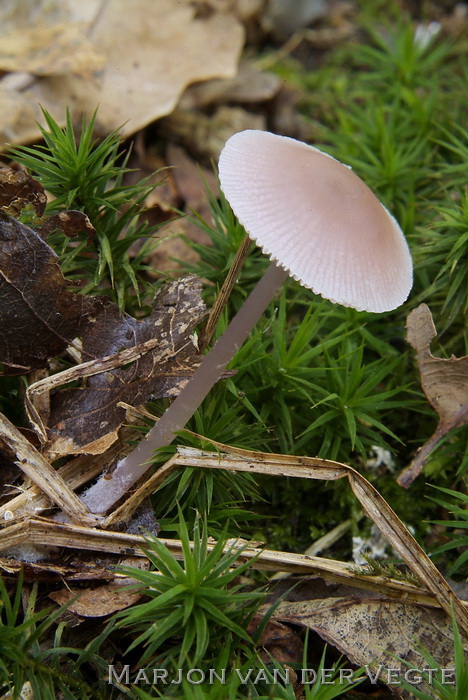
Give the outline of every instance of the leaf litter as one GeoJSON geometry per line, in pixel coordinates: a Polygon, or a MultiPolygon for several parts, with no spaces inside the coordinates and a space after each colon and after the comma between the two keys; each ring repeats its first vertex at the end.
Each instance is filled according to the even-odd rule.
{"type": "Polygon", "coordinates": [[[418,451],[411,463],[399,476],[398,483],[407,489],[421,472],[428,457],[437,446],[451,431],[468,423],[468,356],[458,358],[454,356],[448,359],[434,357],[430,350],[430,344],[437,334],[430,309],[426,304],[421,304],[408,315],[407,322],[407,341],[416,350],[422,388],[429,402],[440,417],[434,433],[418,451]]]}
{"type": "Polygon", "coordinates": [[[128,136],[174,109],[184,89],[191,83],[219,77],[234,77],[244,40],[243,26],[232,14],[213,11],[206,17],[198,18],[193,4],[187,0],[175,3],[170,0],[132,0],[130,13],[127,0],[93,0],[78,4],[72,0],[55,0],[51,2],[33,0],[0,7],[0,43],[6,47],[0,54],[0,68],[8,72],[0,81],[0,151],[6,142],[25,143],[41,137],[36,122],[44,123],[39,104],[50,113],[58,123],[64,124],[63,104],[67,104],[74,113],[91,113],[100,104],[97,126],[104,134],[122,126],[123,136],[128,136]]]}
{"type": "Polygon", "coordinates": [[[104,305],[101,299],[78,295],[70,291],[61,270],[57,255],[37,233],[17,220],[0,212],[0,324],[2,331],[0,338],[0,361],[6,365],[9,372],[23,373],[35,369],[46,367],[49,359],[58,355],[78,337],[85,333],[95,322],[104,305]]]}
{"type": "Polygon", "coordinates": [[[106,298],[79,295],[69,290],[55,253],[36,232],[13,218],[0,214],[0,324],[3,330],[0,339],[0,360],[11,370],[23,373],[34,369],[47,367],[49,361],[72,345],[82,358],[80,365],[32,384],[27,391],[27,411],[32,423],[45,447],[45,454],[60,455],[103,452],[115,439],[125,416],[125,409],[118,406],[119,401],[134,405],[146,403],[153,399],[175,396],[198,364],[198,353],[191,337],[196,326],[205,316],[205,306],[201,298],[202,283],[194,276],[182,278],[163,287],[156,296],[151,314],[140,321],[120,311],[106,298]],[[37,401],[39,396],[64,383],[87,378],[84,386],[55,391],[48,402],[37,401]]]}

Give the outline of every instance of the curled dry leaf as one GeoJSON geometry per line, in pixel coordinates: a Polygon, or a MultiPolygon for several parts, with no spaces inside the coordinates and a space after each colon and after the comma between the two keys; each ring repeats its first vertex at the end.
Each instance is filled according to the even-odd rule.
{"type": "Polygon", "coordinates": [[[182,110],[202,109],[213,105],[230,103],[241,104],[256,104],[269,100],[277,95],[280,90],[282,83],[279,77],[275,74],[259,70],[253,62],[245,62],[240,65],[237,75],[233,78],[215,79],[191,86],[187,89],[181,99],[179,106],[182,110]]]}
{"type": "MultiPolygon", "coordinates": [[[[315,631],[328,643],[335,647],[357,666],[366,666],[366,672],[370,682],[387,684],[395,695],[404,698],[414,697],[398,685],[398,679],[403,677],[408,668],[397,656],[419,669],[428,668],[428,663],[417,650],[417,642],[421,642],[442,668],[454,668],[453,635],[450,621],[442,611],[388,600],[346,598],[342,597],[280,603],[272,619],[307,627],[315,631]],[[398,669],[389,675],[388,669],[398,669]]],[[[416,688],[431,694],[431,685],[423,681],[416,688]]]]}
{"type": "Polygon", "coordinates": [[[105,133],[121,127],[125,137],[173,110],[185,88],[192,83],[218,77],[231,77],[235,75],[244,37],[243,27],[234,16],[214,11],[206,17],[197,18],[195,5],[189,0],[132,0],[130,12],[128,0],[89,0],[85,3],[77,3],[73,0],[53,0],[47,3],[34,0],[26,0],[15,7],[0,7],[0,37],[3,42],[10,32],[20,33],[22,50],[11,56],[9,62],[4,62],[4,69],[11,71],[0,82],[0,150],[5,143],[25,143],[41,136],[35,121],[44,122],[39,105],[48,111],[59,124],[65,119],[63,105],[67,104],[72,112],[90,114],[100,105],[96,126],[105,133]],[[59,45],[51,41],[51,36],[61,36],[59,45]]]}
{"type": "MultiPolygon", "coordinates": [[[[48,561],[23,561],[9,557],[0,557],[0,571],[6,575],[19,575],[21,571],[25,581],[46,581],[52,583],[61,583],[65,580],[75,582],[104,581],[109,582],[119,577],[115,570],[115,559],[108,564],[102,556],[97,562],[94,553],[87,561],[83,561],[82,553],[76,556],[68,557],[65,565],[60,552],[51,550],[48,561]]],[[[143,559],[138,560],[144,563],[143,559]]]]}
{"type": "Polygon", "coordinates": [[[56,254],[36,232],[13,218],[0,213],[0,361],[8,366],[10,372],[24,372],[47,366],[48,359],[59,354],[95,322],[98,313],[103,309],[104,303],[99,299],[77,295],[68,290],[56,254]]]}
{"type": "Polygon", "coordinates": [[[418,451],[412,462],[399,476],[398,483],[407,489],[420,473],[429,455],[441,440],[452,430],[468,423],[468,356],[458,358],[453,356],[449,359],[442,359],[434,357],[430,351],[430,343],[437,334],[429,307],[425,304],[421,304],[408,315],[407,322],[407,341],[416,350],[422,388],[428,400],[439,416],[439,422],[434,433],[429,439],[418,451]]]}
{"type": "Polygon", "coordinates": [[[47,203],[47,197],[42,185],[28,174],[21,171],[16,171],[10,168],[2,168],[0,171],[0,210],[4,213],[11,216],[18,216],[26,205],[31,204],[35,211],[37,216],[41,218],[47,203]]]}

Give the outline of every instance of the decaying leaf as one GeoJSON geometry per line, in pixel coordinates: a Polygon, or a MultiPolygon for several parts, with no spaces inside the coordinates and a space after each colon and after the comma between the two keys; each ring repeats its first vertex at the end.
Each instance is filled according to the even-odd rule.
{"type": "MultiPolygon", "coordinates": [[[[270,663],[272,656],[278,662],[283,665],[288,664],[295,664],[299,667],[303,657],[304,643],[302,638],[297,631],[275,619],[269,621],[262,633],[259,642],[261,649],[259,653],[260,657],[266,664],[270,663]]],[[[252,619],[247,630],[249,634],[254,635],[262,620],[262,614],[256,614],[252,619]]]]}
{"type": "MultiPolygon", "coordinates": [[[[79,366],[32,384],[28,389],[26,407],[33,426],[46,447],[45,454],[59,455],[102,452],[114,442],[126,414],[119,402],[136,405],[158,398],[175,396],[198,364],[197,351],[190,336],[205,314],[205,306],[201,298],[201,283],[194,275],[169,284],[156,295],[152,313],[141,322],[121,312],[108,300],[74,294],[68,290],[56,255],[43,239],[31,229],[12,218],[0,213],[0,359],[11,372],[25,372],[47,366],[48,359],[58,355],[73,342],[81,354],[82,362],[79,366]],[[50,402],[41,400],[46,392],[70,382],[86,378],[86,385],[56,392],[50,402]]],[[[73,216],[81,229],[81,217],[73,216]]]]}
{"type": "Polygon", "coordinates": [[[68,105],[72,113],[91,114],[100,105],[96,126],[98,130],[107,133],[121,126],[124,137],[130,135],[156,119],[172,112],[186,85],[212,78],[234,76],[244,40],[243,26],[233,15],[214,11],[206,17],[197,18],[195,4],[187,0],[132,0],[131,9],[127,0],[91,0],[78,4],[72,0],[26,0],[0,9],[0,37],[3,43],[11,32],[21,33],[21,46],[3,62],[4,69],[11,71],[0,80],[0,149],[7,143],[25,143],[41,136],[35,121],[44,122],[39,105],[48,111],[58,123],[63,123],[65,116],[63,105],[68,105]],[[50,41],[52,36],[61,37],[59,44],[50,41]]]}
{"type": "Polygon", "coordinates": [[[449,359],[442,359],[434,357],[430,351],[430,342],[437,334],[429,307],[425,304],[421,304],[409,314],[407,321],[407,341],[416,351],[422,387],[428,400],[439,416],[439,422],[435,432],[429,439],[418,451],[411,464],[399,476],[398,483],[407,489],[423,468],[426,460],[432,451],[443,438],[452,430],[468,423],[468,356],[458,358],[453,356],[449,359]]]}
{"type": "Polygon", "coordinates": [[[266,118],[262,115],[247,111],[241,107],[224,105],[216,108],[209,116],[198,110],[185,110],[178,108],[173,111],[170,116],[160,122],[160,133],[169,139],[183,144],[208,160],[218,160],[221,151],[227,139],[236,132],[251,129],[266,130],[266,118]]]}
{"type": "Polygon", "coordinates": [[[83,212],[76,210],[67,210],[61,211],[48,218],[39,230],[40,235],[44,238],[55,230],[59,229],[69,238],[77,237],[81,233],[86,233],[88,244],[96,237],[96,231],[87,215],[83,212]]]}
{"type": "Polygon", "coordinates": [[[76,614],[82,617],[102,617],[123,609],[138,601],[141,595],[113,583],[102,585],[96,588],[89,588],[84,590],[78,589],[65,589],[56,592],[52,592],[49,596],[55,602],[60,605],[67,603],[75,598],[78,598],[68,606],[67,610],[76,614]]]}
{"type": "MultiPolygon", "coordinates": [[[[68,606],[67,611],[71,612],[82,617],[103,617],[128,607],[139,600],[142,594],[134,589],[129,587],[139,583],[134,579],[124,576],[116,577],[111,583],[101,585],[95,588],[77,589],[65,588],[59,591],[52,592],[49,596],[55,602],[60,605],[67,603],[75,598],[78,598],[68,606]]],[[[131,557],[120,561],[121,566],[131,566],[141,569],[149,570],[149,561],[136,557],[131,557]]]]}
{"type": "Polygon", "coordinates": [[[47,204],[47,197],[42,185],[25,172],[20,171],[16,171],[10,168],[0,168],[0,209],[5,214],[12,216],[18,216],[27,204],[32,205],[38,217],[41,217],[47,204]]]}
{"type": "MultiPolygon", "coordinates": [[[[84,357],[97,359],[97,368],[82,387],[61,390],[52,395],[50,414],[43,422],[48,426],[45,453],[54,456],[87,452],[93,454],[102,452],[117,439],[117,433],[125,417],[126,409],[118,403],[137,405],[159,398],[176,396],[190,377],[199,362],[196,349],[190,337],[195,327],[205,315],[205,306],[201,298],[201,282],[193,275],[168,284],[155,298],[152,314],[139,322],[129,315],[120,313],[116,307],[110,304],[103,310],[93,327],[84,335],[82,349],[84,357]],[[141,347],[146,343],[149,351],[122,367],[119,358],[123,350],[141,347]],[[109,357],[111,367],[99,368],[99,359],[109,357]]],[[[73,379],[80,378],[80,369],[78,365],[73,379]]]]}
{"type": "MultiPolygon", "coordinates": [[[[25,581],[47,581],[53,583],[66,581],[83,584],[83,582],[97,581],[114,582],[119,576],[116,572],[115,558],[107,560],[103,554],[96,562],[95,552],[85,560],[81,552],[75,556],[68,557],[65,565],[61,556],[54,556],[53,550],[49,555],[49,561],[23,561],[9,557],[0,557],[0,571],[9,576],[22,574],[25,581]]],[[[137,565],[133,557],[132,565],[137,565]]],[[[144,564],[144,559],[137,560],[144,564]]]]}
{"type": "Polygon", "coordinates": [[[56,254],[37,233],[15,219],[0,212],[0,361],[13,371],[25,372],[37,368],[45,367],[49,358],[58,355],[90,326],[94,323],[97,315],[104,307],[103,300],[74,294],[68,290],[56,254]]]}
{"type": "MultiPolygon", "coordinates": [[[[428,667],[428,662],[422,657],[417,648],[418,642],[422,644],[436,660],[442,669],[454,668],[453,647],[453,634],[450,621],[442,611],[388,600],[375,599],[331,598],[295,602],[282,602],[275,611],[273,619],[306,627],[315,631],[328,643],[335,647],[355,665],[367,667],[367,675],[372,683],[379,681],[389,686],[393,693],[399,697],[408,698],[414,697],[402,689],[398,679],[404,678],[408,668],[398,657],[420,670],[428,667]]],[[[430,694],[433,689],[430,684],[422,681],[415,687],[430,694]]],[[[408,681],[415,678],[414,672],[407,675],[408,681]]]]}

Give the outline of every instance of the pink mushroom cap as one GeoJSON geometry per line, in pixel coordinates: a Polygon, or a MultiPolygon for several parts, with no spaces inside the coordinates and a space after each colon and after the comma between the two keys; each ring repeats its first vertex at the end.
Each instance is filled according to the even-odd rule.
{"type": "Polygon", "coordinates": [[[406,240],[396,220],[380,202],[366,184],[348,167],[316,148],[295,139],[257,130],[247,130],[234,134],[226,143],[219,158],[219,175],[221,188],[236,215],[250,236],[269,258],[285,269],[301,284],[333,302],[367,311],[382,312],[398,308],[407,298],[412,286],[412,260],[406,240]]]}

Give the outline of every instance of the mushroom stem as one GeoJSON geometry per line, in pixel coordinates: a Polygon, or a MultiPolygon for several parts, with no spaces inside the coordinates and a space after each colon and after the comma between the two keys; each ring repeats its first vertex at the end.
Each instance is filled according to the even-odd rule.
{"type": "Polygon", "coordinates": [[[159,420],[132,452],[118,462],[112,474],[102,477],[82,495],[82,500],[92,513],[104,513],[127,492],[130,487],[144,474],[151,465],[151,460],[155,449],[169,445],[174,440],[176,431],[183,429],[221,375],[237,351],[242,345],[288,275],[286,270],[272,263],[230,323],[224,333],[205,357],[187,384],[159,420]]]}

